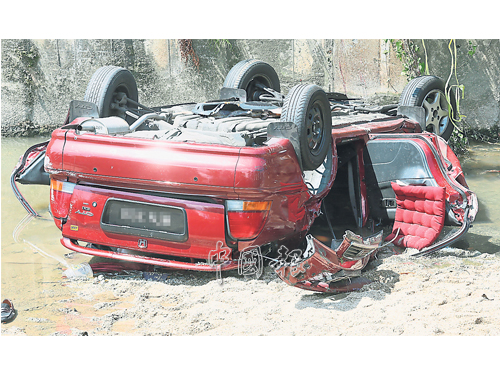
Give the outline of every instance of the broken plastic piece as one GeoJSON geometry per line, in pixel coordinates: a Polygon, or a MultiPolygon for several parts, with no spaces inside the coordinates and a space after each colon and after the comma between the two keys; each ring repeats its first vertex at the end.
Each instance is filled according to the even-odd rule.
{"type": "Polygon", "coordinates": [[[290,263],[280,263],[275,271],[281,279],[289,285],[308,290],[331,293],[336,293],[357,290],[370,281],[359,278],[361,271],[380,248],[383,231],[364,239],[350,231],[346,231],[341,244],[334,250],[323,244],[311,235],[306,236],[307,248],[304,254],[313,254],[304,258],[298,259],[290,263]]]}
{"type": "Polygon", "coordinates": [[[38,214],[25,199],[19,190],[16,183],[22,174],[24,183],[33,184],[48,184],[49,179],[47,173],[45,172],[41,163],[45,156],[45,151],[49,141],[48,141],[31,146],[20,159],[13,171],[10,178],[10,184],[15,196],[30,215],[39,216],[38,214]],[[27,178],[30,173],[32,178],[27,178]]]}
{"type": "Polygon", "coordinates": [[[79,278],[86,277],[90,278],[93,277],[93,271],[91,267],[88,263],[83,263],[73,266],[72,264],[67,270],[63,272],[63,276],[67,278],[79,278]]]}

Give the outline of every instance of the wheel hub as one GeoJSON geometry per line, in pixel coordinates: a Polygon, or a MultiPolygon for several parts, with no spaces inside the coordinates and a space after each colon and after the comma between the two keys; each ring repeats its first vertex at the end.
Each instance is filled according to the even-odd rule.
{"type": "Polygon", "coordinates": [[[268,92],[264,89],[267,87],[271,87],[271,83],[264,77],[257,77],[253,79],[252,79],[248,85],[247,88],[247,100],[250,101],[259,101],[260,96],[267,93],[268,92]]]}
{"type": "Polygon", "coordinates": [[[445,131],[449,124],[449,120],[448,103],[445,94],[440,90],[435,89],[429,92],[423,101],[422,105],[425,110],[426,114],[426,130],[432,131],[438,135],[442,135],[445,131]]]}
{"type": "Polygon", "coordinates": [[[110,106],[111,109],[116,110],[123,112],[124,112],[129,109],[127,107],[128,98],[125,92],[117,92],[113,94],[113,100],[110,106]]]}
{"type": "Polygon", "coordinates": [[[307,120],[307,136],[308,146],[311,151],[317,151],[320,147],[322,140],[323,121],[319,107],[315,104],[308,113],[307,120]]]}

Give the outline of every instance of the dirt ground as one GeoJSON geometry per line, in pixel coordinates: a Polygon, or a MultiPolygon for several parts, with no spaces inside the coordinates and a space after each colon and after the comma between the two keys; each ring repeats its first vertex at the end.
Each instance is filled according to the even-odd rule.
{"type": "Polygon", "coordinates": [[[500,336],[500,253],[488,254],[446,247],[431,256],[413,257],[407,254],[396,255],[390,247],[382,250],[363,272],[363,276],[373,281],[358,291],[334,295],[311,292],[289,286],[280,280],[271,268],[266,267],[260,279],[239,276],[235,270],[222,274],[222,280],[217,280],[215,274],[183,271],[160,272],[124,271],[117,273],[97,273],[90,279],[68,279],[61,284],[63,292],[53,294],[46,305],[17,311],[19,316],[11,323],[2,325],[2,335],[89,336],[149,336],[153,335],[192,336],[344,336],[390,336],[397,335],[420,336],[500,336]]]}

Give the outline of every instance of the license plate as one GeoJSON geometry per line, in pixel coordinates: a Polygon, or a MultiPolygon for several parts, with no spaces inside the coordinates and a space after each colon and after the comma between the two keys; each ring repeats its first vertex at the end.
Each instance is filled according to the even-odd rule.
{"type": "Polygon", "coordinates": [[[172,241],[184,242],[188,239],[187,222],[186,212],[183,208],[177,207],[109,198],[106,203],[101,220],[101,228],[106,232],[167,240],[172,241]]]}

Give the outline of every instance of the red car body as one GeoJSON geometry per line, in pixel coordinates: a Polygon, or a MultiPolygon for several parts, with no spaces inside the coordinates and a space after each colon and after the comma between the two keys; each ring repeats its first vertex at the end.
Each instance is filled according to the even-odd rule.
{"type": "Polygon", "coordinates": [[[87,254],[173,268],[206,271],[214,271],[214,261],[220,264],[219,270],[236,269],[241,252],[251,247],[284,244],[293,248],[303,240],[321,211],[322,200],[328,195],[336,177],[338,164],[338,148],[346,144],[354,145],[359,175],[360,226],[365,225],[370,214],[368,194],[366,185],[363,154],[368,141],[389,140],[395,141],[411,139],[423,152],[433,176],[440,186],[446,186],[447,198],[452,205],[458,222],[464,221],[464,207],[476,198],[468,189],[457,158],[443,140],[430,133],[421,133],[418,123],[403,117],[388,117],[382,120],[370,122],[347,123],[333,127],[330,172],[321,191],[313,192],[305,183],[298,158],[290,141],[285,138],[271,138],[262,147],[241,147],[145,139],[79,132],[75,128],[86,119],[77,117],[69,126],[55,130],[47,147],[44,166],[51,179],[50,210],[56,224],[62,231],[62,244],[69,249],[87,254]],[[138,207],[149,207],[150,230],[142,230],[125,225],[110,224],[106,204],[110,212],[113,201],[128,205],[126,209],[140,217],[143,213],[138,207]],[[155,230],[154,223],[162,216],[168,223],[175,216],[185,224],[178,230],[171,234],[155,230]],[[168,212],[153,211],[167,206],[168,212]]]}
{"type": "MultiPolygon", "coordinates": [[[[50,184],[50,212],[62,235],[61,243],[69,249],[86,254],[172,268],[204,271],[239,270],[254,263],[262,264],[262,254],[275,254],[285,247],[295,254],[290,263],[281,258],[279,275],[289,283],[315,290],[319,275],[326,269],[347,271],[359,271],[377,251],[377,245],[368,252],[354,250],[367,244],[356,239],[352,248],[329,252],[308,236],[315,220],[323,213],[334,235],[327,211],[340,220],[342,232],[348,228],[347,220],[359,228],[395,221],[397,206],[392,183],[445,189],[446,205],[439,199],[447,218],[441,217],[439,234],[444,224],[460,226],[460,231],[420,251],[425,254],[453,242],[466,232],[477,211],[477,199],[467,186],[457,157],[441,137],[422,130],[431,128],[446,137],[451,134],[453,105],[445,104],[444,81],[434,76],[418,77],[407,85],[398,104],[372,108],[338,93],[325,93],[318,85],[298,84],[285,96],[281,94],[278,76],[270,64],[252,59],[237,63],[227,75],[218,100],[201,103],[189,103],[150,108],[138,103],[138,90],[132,73],[120,67],[108,66],[98,69],[89,81],[84,101],[72,100],[64,125],[53,132],[49,142],[31,147],[25,154],[11,176],[11,185],[17,197],[30,214],[37,215],[16,187],[16,183],[50,184]],[[299,266],[295,263],[303,254],[310,254],[299,266]],[[311,257],[307,243],[317,250],[311,257]],[[345,213],[346,203],[350,203],[350,214],[345,213]]],[[[280,251],[286,259],[291,252],[280,251]]]]}

